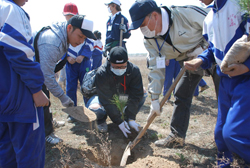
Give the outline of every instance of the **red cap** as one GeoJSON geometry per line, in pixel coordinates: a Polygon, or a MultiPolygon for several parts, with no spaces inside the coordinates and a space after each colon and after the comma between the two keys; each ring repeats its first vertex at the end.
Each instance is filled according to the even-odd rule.
{"type": "Polygon", "coordinates": [[[78,9],[76,5],[72,3],[69,3],[65,4],[63,12],[64,15],[78,15],[78,9]]]}

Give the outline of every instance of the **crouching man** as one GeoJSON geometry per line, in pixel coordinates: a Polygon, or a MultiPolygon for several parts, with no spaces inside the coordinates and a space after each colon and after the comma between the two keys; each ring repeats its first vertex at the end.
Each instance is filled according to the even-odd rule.
{"type": "Polygon", "coordinates": [[[98,131],[103,132],[108,132],[108,127],[106,121],[108,115],[112,121],[119,126],[125,137],[128,137],[127,133],[131,133],[130,128],[135,129],[138,133],[140,125],[135,122],[136,116],[145,101],[146,96],[144,94],[141,74],[139,68],[135,65],[128,61],[128,55],[126,50],[122,47],[114,47],[111,51],[107,62],[102,65],[97,71],[95,79],[95,83],[97,91],[97,95],[92,96],[88,101],[86,107],[95,112],[97,116],[97,125],[98,131]],[[123,97],[127,100],[126,107],[119,110],[114,102],[114,94],[119,98],[123,97]]]}

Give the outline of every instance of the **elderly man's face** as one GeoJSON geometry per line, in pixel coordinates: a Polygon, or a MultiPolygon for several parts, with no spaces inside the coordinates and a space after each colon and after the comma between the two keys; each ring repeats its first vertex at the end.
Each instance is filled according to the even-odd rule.
{"type": "Polygon", "coordinates": [[[150,15],[146,16],[143,22],[140,27],[140,28],[146,26],[152,31],[155,30],[157,22],[156,21],[156,12],[151,13],[150,15]]]}

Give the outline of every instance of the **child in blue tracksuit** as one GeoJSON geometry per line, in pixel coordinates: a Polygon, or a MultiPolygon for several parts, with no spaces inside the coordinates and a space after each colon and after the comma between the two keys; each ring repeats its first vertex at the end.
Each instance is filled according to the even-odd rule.
{"type": "Polygon", "coordinates": [[[100,32],[96,30],[95,32],[94,30],[94,34],[97,40],[93,40],[93,47],[92,56],[91,60],[92,64],[91,70],[96,69],[101,66],[102,62],[102,55],[103,45],[101,41],[101,32],[100,32]]]}
{"type": "MultiPolygon", "coordinates": [[[[228,159],[233,160],[233,155],[235,154],[239,157],[244,160],[246,164],[250,164],[250,133],[248,129],[250,126],[250,111],[249,107],[250,99],[250,71],[249,73],[250,65],[250,57],[243,64],[234,64],[231,66],[234,70],[223,73],[221,72],[219,66],[217,69],[217,73],[221,76],[218,100],[218,116],[215,131],[215,140],[218,150],[218,157],[222,159],[223,155],[228,159]]],[[[249,34],[249,25],[250,21],[249,18],[244,17],[244,12],[242,14],[239,6],[236,1],[226,0],[215,0],[210,6],[212,9],[204,21],[204,36],[210,45],[208,49],[203,52],[198,58],[188,62],[185,62],[185,67],[190,70],[193,70],[200,66],[205,69],[209,68],[214,61],[220,66],[221,63],[225,55],[236,40],[246,33],[249,34]]],[[[218,160],[219,167],[230,167],[230,163],[223,163],[218,160]]]]}
{"type": "MultiPolygon", "coordinates": [[[[68,61],[66,64],[66,76],[67,74],[66,83],[66,94],[74,101],[74,105],[77,106],[77,90],[78,80],[79,80],[81,85],[82,85],[82,81],[85,74],[87,72],[91,70],[91,60],[90,60],[92,55],[93,45],[92,41],[87,38],[84,43],[75,47],[70,46],[68,50],[68,61]]],[[[86,99],[84,98],[85,103],[86,103],[86,99]]]]}
{"type": "Polygon", "coordinates": [[[24,5],[26,1],[20,0],[0,0],[0,80],[1,78],[0,87],[0,168],[28,168],[43,168],[45,160],[45,145],[44,122],[43,110],[42,106],[48,105],[49,101],[42,91],[42,86],[44,82],[44,78],[39,63],[33,62],[34,50],[32,46],[33,39],[28,15],[20,6],[24,5]]]}

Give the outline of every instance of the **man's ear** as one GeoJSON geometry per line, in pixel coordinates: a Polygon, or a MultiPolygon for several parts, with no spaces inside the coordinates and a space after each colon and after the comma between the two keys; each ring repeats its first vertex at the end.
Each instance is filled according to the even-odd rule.
{"type": "Polygon", "coordinates": [[[67,32],[70,32],[71,28],[72,30],[72,25],[70,24],[68,24],[67,27],[67,32]]]}

